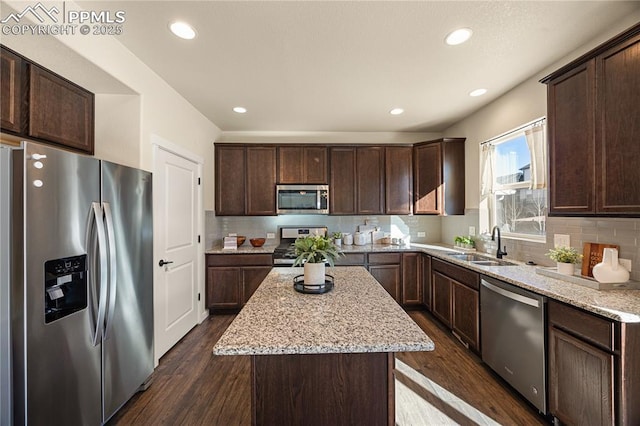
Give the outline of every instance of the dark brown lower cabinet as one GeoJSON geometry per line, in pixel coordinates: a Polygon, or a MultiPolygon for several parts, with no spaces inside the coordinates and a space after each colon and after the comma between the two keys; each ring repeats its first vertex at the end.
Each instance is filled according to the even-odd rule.
{"type": "Polygon", "coordinates": [[[395,425],[394,381],[393,377],[394,353],[338,353],[334,354],[252,355],[252,425],[303,425],[307,426],[342,425],[395,425]]]}
{"type": "Polygon", "coordinates": [[[344,255],[335,260],[335,266],[365,266],[366,262],[365,255],[364,253],[345,253],[344,255]]]}
{"type": "Polygon", "coordinates": [[[548,332],[549,412],[563,424],[590,425],[640,425],[640,407],[638,403],[640,392],[640,323],[621,323],[550,299],[548,303],[548,315],[549,323],[548,332]]]}
{"type": "Polygon", "coordinates": [[[234,254],[232,255],[207,255],[206,296],[206,306],[212,314],[217,310],[237,310],[241,309],[271,270],[272,259],[270,255],[265,254],[255,255],[234,254]]]}
{"type": "Polygon", "coordinates": [[[479,292],[469,287],[454,280],[451,280],[452,290],[452,322],[451,326],[454,333],[464,342],[468,344],[473,349],[478,351],[480,346],[480,332],[479,328],[480,320],[479,316],[480,312],[479,307],[479,292]]]}
{"type": "Polygon", "coordinates": [[[479,286],[479,273],[433,258],[431,262],[431,308],[432,314],[450,328],[456,337],[477,354],[480,350],[480,325],[479,286]]]}
{"type": "Polygon", "coordinates": [[[401,305],[405,307],[418,307],[422,305],[422,286],[420,281],[421,275],[421,254],[416,252],[417,253],[402,253],[402,286],[401,297],[402,301],[401,305]]]}
{"type": "Polygon", "coordinates": [[[237,309],[241,308],[242,304],[241,283],[241,267],[208,267],[207,271],[206,302],[207,306],[210,310],[217,309],[237,309]]]}
{"type": "Polygon", "coordinates": [[[369,273],[377,280],[398,303],[400,303],[401,271],[401,267],[399,263],[394,265],[391,264],[387,265],[369,265],[369,273]]]}
{"type": "Polygon", "coordinates": [[[335,266],[366,266],[368,271],[399,304],[406,308],[422,307],[423,303],[423,287],[422,283],[423,263],[423,254],[416,252],[379,252],[377,253],[348,253],[336,260],[335,266]]]}
{"type": "Polygon", "coordinates": [[[420,259],[420,279],[422,287],[422,303],[430,312],[432,309],[432,303],[431,262],[431,256],[427,255],[423,253],[420,259]]]}
{"type": "Polygon", "coordinates": [[[452,322],[451,313],[451,286],[450,279],[446,276],[438,272],[433,271],[432,274],[432,312],[434,316],[444,323],[447,327],[451,327],[452,322]]]}
{"type": "Polygon", "coordinates": [[[402,274],[401,262],[402,258],[401,253],[368,253],[368,268],[369,272],[399,304],[402,302],[401,296],[402,274]]]}
{"type": "Polygon", "coordinates": [[[613,374],[614,356],[598,348],[552,327],[549,330],[549,400],[550,412],[562,422],[568,424],[593,425],[614,425],[614,403],[613,374]]]}

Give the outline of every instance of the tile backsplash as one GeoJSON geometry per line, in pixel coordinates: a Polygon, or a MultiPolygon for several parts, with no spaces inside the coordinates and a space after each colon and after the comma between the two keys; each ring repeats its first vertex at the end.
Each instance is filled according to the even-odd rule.
{"type": "MultiPolygon", "coordinates": [[[[640,281],[640,218],[595,218],[547,217],[546,223],[547,231],[547,243],[518,240],[503,238],[503,245],[507,246],[508,258],[524,261],[532,261],[545,266],[553,266],[554,262],[545,255],[553,245],[553,234],[559,234],[570,235],[570,245],[582,252],[585,242],[616,244],[620,246],[619,257],[632,260],[632,270],[630,276],[632,280],[640,281]]],[[[466,233],[469,225],[477,226],[478,220],[477,211],[470,211],[464,216],[443,218],[442,233],[445,242],[452,241],[453,236],[466,233]]],[[[494,252],[496,248],[493,242],[481,240],[478,245],[480,250],[486,250],[494,252]]]]}
{"type": "Polygon", "coordinates": [[[586,242],[616,244],[620,246],[619,257],[632,260],[631,279],[640,281],[640,218],[568,218],[548,217],[547,222],[547,243],[543,250],[543,254],[553,246],[553,234],[566,234],[570,236],[571,246],[581,250],[586,242]]]}
{"type": "Polygon", "coordinates": [[[437,216],[412,216],[408,215],[378,216],[348,216],[314,215],[248,216],[215,216],[214,211],[205,211],[206,240],[207,248],[212,247],[220,242],[222,238],[230,233],[235,233],[249,237],[265,236],[268,232],[276,234],[276,239],[267,241],[268,245],[277,244],[279,236],[279,226],[327,226],[329,232],[347,232],[352,233],[357,230],[358,225],[364,225],[366,219],[372,224],[380,227],[382,232],[389,233],[393,237],[403,237],[410,236],[411,242],[427,243],[441,241],[441,218],[437,216]],[[425,236],[418,237],[418,232],[424,232],[425,236]]]}
{"type": "MultiPolygon", "coordinates": [[[[449,216],[445,217],[416,215],[412,216],[351,216],[305,215],[261,216],[249,217],[224,216],[216,217],[213,211],[206,211],[205,219],[207,248],[211,248],[231,231],[248,237],[265,236],[268,231],[276,235],[276,240],[268,240],[267,245],[274,245],[278,243],[279,226],[327,226],[330,232],[355,232],[358,225],[370,220],[384,231],[398,237],[410,236],[412,242],[425,243],[445,242],[452,245],[455,235],[468,235],[468,226],[473,226],[480,232],[478,210],[469,209],[464,216],[449,216]],[[418,237],[418,232],[424,232],[426,237],[418,237]]],[[[507,246],[508,258],[523,261],[533,261],[542,266],[553,266],[554,262],[545,255],[553,245],[553,234],[566,234],[570,236],[571,245],[581,250],[585,242],[618,244],[620,248],[619,257],[632,260],[631,280],[640,281],[640,218],[570,218],[548,217],[546,222],[547,230],[547,242],[543,243],[503,238],[503,244],[507,246]]],[[[478,250],[495,251],[495,244],[486,243],[478,236],[478,250]]]]}

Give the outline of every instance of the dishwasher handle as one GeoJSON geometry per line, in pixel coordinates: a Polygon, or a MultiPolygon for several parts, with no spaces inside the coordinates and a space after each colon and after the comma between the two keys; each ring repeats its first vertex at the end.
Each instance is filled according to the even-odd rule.
{"type": "Polygon", "coordinates": [[[538,300],[525,296],[512,292],[508,290],[495,285],[488,282],[483,279],[481,281],[481,285],[490,290],[503,296],[513,300],[536,308],[540,308],[540,304],[538,300]]]}

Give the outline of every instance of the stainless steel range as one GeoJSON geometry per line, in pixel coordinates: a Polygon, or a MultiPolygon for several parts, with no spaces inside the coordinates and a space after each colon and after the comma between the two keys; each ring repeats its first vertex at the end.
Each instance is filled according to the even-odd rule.
{"type": "Polygon", "coordinates": [[[326,236],[327,232],[327,227],[284,227],[280,228],[280,245],[274,250],[273,257],[273,266],[291,266],[294,264],[296,256],[295,255],[294,243],[297,238],[312,235],[319,235],[326,236]]]}

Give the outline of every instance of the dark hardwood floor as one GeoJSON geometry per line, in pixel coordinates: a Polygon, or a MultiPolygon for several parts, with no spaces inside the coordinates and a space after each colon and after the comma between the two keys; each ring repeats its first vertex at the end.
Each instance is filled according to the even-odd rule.
{"type": "MultiPolygon", "coordinates": [[[[425,312],[414,311],[409,314],[435,342],[436,350],[432,352],[413,352],[397,354],[396,403],[396,424],[402,426],[455,424],[468,425],[545,425],[545,421],[533,408],[506,388],[482,363],[479,358],[467,350],[425,312]]],[[[134,396],[110,421],[108,425],[251,425],[250,357],[218,357],[211,354],[212,347],[233,319],[234,315],[213,315],[196,327],[161,359],[149,389],[134,396]]]]}
{"type": "Polygon", "coordinates": [[[397,410],[396,425],[431,425],[450,424],[473,425],[542,425],[549,424],[545,418],[539,414],[536,408],[530,405],[488,368],[478,357],[463,346],[450,332],[445,330],[430,314],[414,311],[408,313],[434,342],[436,349],[432,352],[407,352],[397,354],[396,377],[396,404],[402,406],[397,410]],[[404,396],[399,384],[409,387],[420,399],[416,405],[415,398],[409,400],[404,396]],[[403,422],[400,415],[409,413],[409,422],[403,422]]]}

